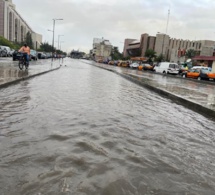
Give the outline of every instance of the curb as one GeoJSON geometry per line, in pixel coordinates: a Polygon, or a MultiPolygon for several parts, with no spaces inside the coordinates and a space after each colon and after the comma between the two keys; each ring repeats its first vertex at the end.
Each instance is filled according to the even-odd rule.
{"type": "Polygon", "coordinates": [[[6,83],[0,84],[0,89],[3,88],[7,87],[11,85],[13,85],[25,80],[33,78],[37,76],[39,76],[43,74],[50,73],[48,72],[54,71],[60,69],[60,67],[58,67],[56,68],[42,72],[35,74],[20,78],[6,83]]]}
{"type": "Polygon", "coordinates": [[[215,111],[201,105],[195,102],[191,101],[179,96],[165,90],[158,88],[155,87],[148,84],[144,79],[134,76],[117,73],[115,74],[117,74],[128,80],[132,81],[132,82],[137,84],[141,86],[143,86],[150,90],[155,92],[162,96],[166,97],[181,105],[185,106],[185,107],[190,109],[203,115],[206,117],[211,118],[215,118],[215,111]]]}
{"type": "Polygon", "coordinates": [[[186,99],[172,93],[162,89],[158,88],[155,87],[149,84],[142,78],[131,75],[120,73],[114,70],[99,66],[95,65],[92,65],[102,69],[107,70],[116,74],[134,83],[144,87],[152,91],[153,91],[162,96],[168,98],[181,105],[203,115],[204,116],[210,119],[215,119],[215,111],[201,105],[197,103],[186,99]]]}

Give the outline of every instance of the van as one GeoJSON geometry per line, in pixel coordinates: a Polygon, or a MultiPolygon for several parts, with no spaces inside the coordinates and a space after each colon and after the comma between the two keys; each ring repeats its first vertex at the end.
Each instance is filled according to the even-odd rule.
{"type": "Polygon", "coordinates": [[[161,62],[157,64],[154,68],[155,72],[166,74],[179,74],[179,65],[177,63],[165,62],[161,62]]]}

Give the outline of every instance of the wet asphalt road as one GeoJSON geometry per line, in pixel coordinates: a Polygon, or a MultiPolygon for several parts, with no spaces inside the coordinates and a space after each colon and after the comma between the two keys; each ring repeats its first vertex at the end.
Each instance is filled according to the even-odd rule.
{"type": "Polygon", "coordinates": [[[67,59],[60,70],[43,75],[0,90],[0,195],[57,195],[62,194],[83,195],[87,194],[116,195],[169,194],[192,195],[196,194],[211,195],[215,193],[215,139],[214,122],[188,109],[128,81],[113,73],[76,60],[67,59]]]}
{"type": "MultiPolygon", "coordinates": [[[[177,75],[170,75],[156,74],[152,73],[149,71],[141,71],[134,69],[128,68],[124,68],[102,64],[100,64],[96,63],[97,66],[113,70],[120,73],[131,75],[144,79],[149,85],[169,92],[188,100],[196,103],[215,111],[215,85],[214,81],[198,81],[195,79],[185,79],[177,75]]],[[[86,63],[93,64],[93,62],[92,62],[88,62],[86,63]]]]}

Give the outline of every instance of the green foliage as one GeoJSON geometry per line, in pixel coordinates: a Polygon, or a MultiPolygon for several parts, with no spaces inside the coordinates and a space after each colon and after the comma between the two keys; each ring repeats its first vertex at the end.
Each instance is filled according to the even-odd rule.
{"type": "Polygon", "coordinates": [[[17,50],[21,48],[21,45],[22,47],[24,43],[20,43],[16,42],[14,43],[8,40],[1,36],[0,37],[0,45],[5,46],[7,46],[11,48],[12,49],[13,49],[17,50]]]}
{"type": "Polygon", "coordinates": [[[123,58],[123,57],[122,53],[119,52],[118,47],[114,47],[113,45],[111,53],[112,60],[119,60],[123,58]]]}
{"type": "Polygon", "coordinates": [[[187,58],[192,58],[196,56],[196,51],[194,49],[190,49],[188,50],[187,50],[185,55],[186,55],[187,58]]]}
{"type": "Polygon", "coordinates": [[[145,57],[148,57],[148,62],[150,65],[153,61],[155,57],[156,59],[156,52],[155,51],[151,49],[147,49],[145,53],[145,57]]]}
{"type": "Polygon", "coordinates": [[[129,55],[128,57],[124,57],[121,59],[126,61],[131,59],[130,58],[129,55]]]}
{"type": "Polygon", "coordinates": [[[66,55],[66,53],[61,50],[56,50],[56,48],[53,48],[52,45],[51,45],[47,42],[45,42],[41,44],[40,49],[38,49],[38,51],[47,52],[53,52],[53,51],[57,53],[58,54],[62,54],[66,55]]]}
{"type": "Polygon", "coordinates": [[[40,47],[40,51],[48,52],[52,52],[55,51],[55,48],[52,47],[52,45],[49,45],[48,42],[43,42],[45,43],[42,43],[40,47]]]}
{"type": "Polygon", "coordinates": [[[31,33],[28,31],[25,38],[25,42],[29,47],[33,49],[34,47],[32,39],[31,33]]]}
{"type": "Polygon", "coordinates": [[[151,59],[156,57],[156,52],[155,51],[151,49],[147,49],[145,53],[145,57],[147,57],[151,59]]]}
{"type": "Polygon", "coordinates": [[[163,54],[161,54],[155,58],[156,63],[157,62],[161,62],[165,60],[165,58],[163,54]]]}
{"type": "Polygon", "coordinates": [[[5,46],[7,46],[13,49],[18,49],[16,47],[18,46],[14,44],[8,40],[1,36],[0,37],[0,45],[5,46]]]}

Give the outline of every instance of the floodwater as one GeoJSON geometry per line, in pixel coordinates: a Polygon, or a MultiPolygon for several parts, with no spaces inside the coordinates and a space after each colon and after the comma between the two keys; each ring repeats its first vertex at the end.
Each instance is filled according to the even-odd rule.
{"type": "Polygon", "coordinates": [[[113,73],[76,60],[67,59],[64,66],[59,70],[40,76],[0,90],[0,195],[61,195],[65,194],[78,195],[172,195],[215,195],[215,122],[205,117],[135,84],[113,73]]]}

